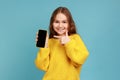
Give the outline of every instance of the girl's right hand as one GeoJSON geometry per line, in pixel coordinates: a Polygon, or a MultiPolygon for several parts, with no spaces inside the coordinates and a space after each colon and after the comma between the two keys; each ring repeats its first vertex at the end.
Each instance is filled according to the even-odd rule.
{"type": "Polygon", "coordinates": [[[37,44],[38,38],[38,31],[36,34],[36,39],[35,40],[37,44]]]}

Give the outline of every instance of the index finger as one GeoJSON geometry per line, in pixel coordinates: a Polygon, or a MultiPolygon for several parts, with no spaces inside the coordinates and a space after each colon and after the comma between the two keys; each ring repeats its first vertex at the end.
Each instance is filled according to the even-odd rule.
{"type": "Polygon", "coordinates": [[[66,30],[66,36],[68,36],[68,30],[66,30]]]}

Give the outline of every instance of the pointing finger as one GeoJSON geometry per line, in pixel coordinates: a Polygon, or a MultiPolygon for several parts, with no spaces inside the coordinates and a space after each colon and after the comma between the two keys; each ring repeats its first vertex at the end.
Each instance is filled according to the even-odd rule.
{"type": "Polygon", "coordinates": [[[68,36],[68,30],[66,30],[66,36],[68,36]]]}

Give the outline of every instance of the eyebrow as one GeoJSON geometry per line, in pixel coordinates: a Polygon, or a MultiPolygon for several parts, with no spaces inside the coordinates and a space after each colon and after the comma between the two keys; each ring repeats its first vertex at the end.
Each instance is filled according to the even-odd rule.
{"type": "MultiPolygon", "coordinates": [[[[56,20],[53,21],[60,21],[58,20],[54,19],[56,20]]],[[[61,20],[64,21],[69,21],[67,20],[61,20]]]]}

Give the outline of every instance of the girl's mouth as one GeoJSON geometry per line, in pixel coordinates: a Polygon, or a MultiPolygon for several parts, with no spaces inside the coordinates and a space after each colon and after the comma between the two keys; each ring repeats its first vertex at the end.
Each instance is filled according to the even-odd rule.
{"type": "Polygon", "coordinates": [[[61,32],[65,30],[65,28],[58,28],[57,30],[61,32]]]}

